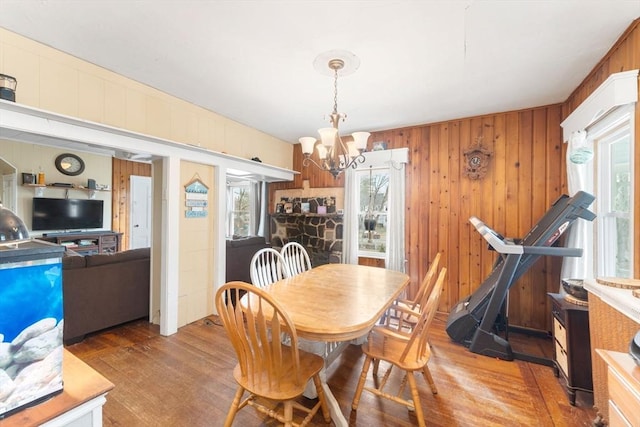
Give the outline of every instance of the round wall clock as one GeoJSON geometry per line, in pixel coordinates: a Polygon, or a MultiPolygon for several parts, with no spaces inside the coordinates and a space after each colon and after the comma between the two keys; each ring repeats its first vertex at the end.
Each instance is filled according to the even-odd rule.
{"type": "Polygon", "coordinates": [[[55,158],[55,165],[58,170],[62,173],[66,175],[72,176],[76,176],[82,173],[85,168],[85,164],[83,160],[78,156],[74,154],[68,153],[64,153],[55,158]]]}

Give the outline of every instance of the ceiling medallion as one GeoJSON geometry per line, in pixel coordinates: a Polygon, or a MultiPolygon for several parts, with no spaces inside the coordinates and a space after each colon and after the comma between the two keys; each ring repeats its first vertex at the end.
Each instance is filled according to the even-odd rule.
{"type": "Polygon", "coordinates": [[[478,136],[475,141],[476,143],[463,152],[465,160],[463,175],[473,180],[476,180],[484,178],[488,170],[490,157],[494,154],[492,151],[482,146],[483,136],[478,136]]]}

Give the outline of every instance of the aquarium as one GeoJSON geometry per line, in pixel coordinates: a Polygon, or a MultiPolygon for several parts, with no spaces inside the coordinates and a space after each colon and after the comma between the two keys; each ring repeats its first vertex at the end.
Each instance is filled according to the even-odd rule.
{"type": "Polygon", "coordinates": [[[63,308],[61,254],[64,249],[60,246],[32,241],[22,243],[16,247],[0,246],[0,419],[26,407],[36,404],[63,390],[62,366],[63,352],[63,308]]]}

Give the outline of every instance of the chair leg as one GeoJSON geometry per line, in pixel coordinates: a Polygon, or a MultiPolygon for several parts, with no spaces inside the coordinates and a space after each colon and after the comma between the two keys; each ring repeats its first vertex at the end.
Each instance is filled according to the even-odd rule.
{"type": "Polygon", "coordinates": [[[284,402],[284,426],[287,427],[292,427],[293,425],[293,401],[289,400],[284,402]]]}
{"type": "Polygon", "coordinates": [[[352,408],[355,412],[357,409],[359,402],[364,386],[367,374],[371,364],[372,359],[368,356],[366,356],[358,384],[356,390],[352,404],[352,408]]]}
{"type": "Polygon", "coordinates": [[[319,374],[313,375],[313,380],[321,407],[324,419],[327,423],[331,422],[331,416],[328,405],[326,396],[324,392],[319,374]]]}
{"type": "Polygon", "coordinates": [[[431,388],[432,394],[436,395],[438,393],[437,390],[436,386],[429,369],[427,365],[426,364],[423,368],[422,372],[426,382],[429,384],[430,388],[431,388]]]}
{"type": "Polygon", "coordinates": [[[420,400],[417,386],[413,372],[407,372],[407,377],[409,384],[410,388],[416,415],[419,427],[426,427],[424,416],[420,400]]]}
{"type": "Polygon", "coordinates": [[[226,418],[225,422],[224,427],[231,427],[236,414],[238,412],[238,408],[242,397],[245,391],[243,387],[239,386],[234,397],[233,401],[226,418]]]}

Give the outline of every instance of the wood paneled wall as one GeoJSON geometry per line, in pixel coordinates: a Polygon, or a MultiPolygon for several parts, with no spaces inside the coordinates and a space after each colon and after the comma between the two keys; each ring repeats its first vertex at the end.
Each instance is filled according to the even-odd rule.
{"type": "Polygon", "coordinates": [[[114,157],[112,161],[112,230],[123,233],[121,244],[121,249],[125,250],[129,248],[130,224],[129,225],[130,199],[130,178],[132,175],[141,176],[151,176],[151,164],[124,160],[120,159],[114,157]]]}
{"type": "MultiPolygon", "coordinates": [[[[446,289],[439,309],[448,312],[455,303],[475,290],[489,273],[495,260],[495,253],[488,250],[485,242],[468,220],[472,216],[476,216],[503,235],[516,238],[523,237],[565,189],[560,125],[561,105],[557,105],[516,112],[503,113],[373,133],[369,142],[385,141],[388,148],[409,147],[410,163],[407,167],[406,247],[412,290],[416,289],[437,252],[442,252],[442,264],[448,268],[446,289]],[[483,146],[493,151],[487,176],[480,180],[471,180],[463,175],[464,151],[474,144],[477,137],[482,137],[483,146]]],[[[511,303],[510,320],[515,325],[547,330],[547,291],[558,291],[560,262],[556,260],[541,260],[510,291],[511,303]]],[[[300,179],[310,179],[310,187],[338,185],[328,173],[309,168],[302,170],[300,179]]],[[[294,167],[302,166],[300,148],[296,146],[294,167]]],[[[277,187],[296,186],[296,182],[271,185],[272,190],[277,187]]]]}
{"type": "MultiPolygon", "coordinates": [[[[388,148],[409,147],[410,163],[407,168],[406,247],[411,286],[415,290],[437,251],[442,253],[442,264],[448,268],[446,288],[439,309],[448,312],[456,302],[473,292],[489,274],[496,257],[468,220],[470,216],[476,216],[505,237],[522,238],[559,196],[566,193],[565,145],[562,141],[561,122],[612,73],[640,67],[640,36],[636,20],[565,103],[522,110],[373,133],[370,138],[369,149],[375,141],[386,141],[388,148]],[[493,151],[487,176],[480,180],[472,180],[462,175],[464,152],[479,136],[483,137],[483,145],[493,151]]],[[[561,258],[543,257],[510,289],[509,322],[514,325],[547,331],[551,329],[547,292],[557,292],[559,288],[561,258]]],[[[331,175],[311,167],[302,169],[302,152],[298,144],[294,150],[294,169],[302,172],[294,182],[271,184],[271,195],[277,188],[302,188],[302,179],[308,179],[310,187],[328,187],[343,186],[343,179],[334,180],[331,175]]],[[[635,174],[635,276],[640,278],[640,174],[635,174]]],[[[640,139],[640,113],[636,109],[636,147],[640,139]]],[[[640,150],[635,151],[635,170],[640,171],[640,150]]]]}

